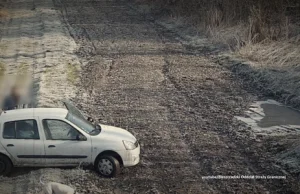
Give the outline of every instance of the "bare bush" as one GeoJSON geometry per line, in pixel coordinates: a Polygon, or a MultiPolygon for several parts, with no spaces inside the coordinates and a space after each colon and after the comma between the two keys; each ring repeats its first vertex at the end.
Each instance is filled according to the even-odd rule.
{"type": "Polygon", "coordinates": [[[277,65],[280,67],[285,66],[284,64],[291,63],[296,64],[299,57],[300,17],[300,3],[295,0],[275,0],[271,1],[261,0],[138,0],[156,5],[170,11],[166,12],[179,16],[192,18],[193,24],[196,19],[200,29],[206,29],[207,34],[215,41],[227,44],[230,49],[237,51],[242,56],[250,58],[272,66],[277,65]]]}
{"type": "Polygon", "coordinates": [[[289,30],[289,26],[291,21],[299,20],[300,6],[297,1],[291,0],[275,0],[271,1],[259,0],[187,0],[138,0],[140,2],[147,2],[156,4],[165,9],[168,9],[172,15],[189,16],[197,17],[198,23],[203,25],[211,31],[213,29],[218,30],[219,27],[225,28],[235,26],[238,24],[242,23],[247,25],[248,34],[244,37],[247,41],[260,42],[266,39],[277,40],[290,37],[289,30]],[[299,14],[297,11],[299,5],[299,14]]]}
{"type": "Polygon", "coordinates": [[[142,0],[147,3],[157,10],[164,10],[164,15],[169,14],[187,22],[197,27],[199,31],[207,34],[213,42],[221,43],[227,45],[235,56],[236,55],[244,60],[248,60],[251,67],[247,74],[253,74],[254,83],[262,77],[271,84],[265,86],[267,91],[285,91],[285,93],[289,93],[288,98],[292,95],[296,96],[300,96],[299,90],[300,54],[300,4],[299,0],[274,0],[270,1],[262,0],[142,0]],[[260,72],[257,74],[252,72],[260,72]],[[260,76],[257,79],[256,75],[260,76]]]}

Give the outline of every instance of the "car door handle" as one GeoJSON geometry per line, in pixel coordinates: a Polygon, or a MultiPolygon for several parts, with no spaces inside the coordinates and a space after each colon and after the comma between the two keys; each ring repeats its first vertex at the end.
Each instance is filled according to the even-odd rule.
{"type": "Polygon", "coordinates": [[[52,145],[49,145],[48,148],[54,148],[56,146],[52,145]]]}
{"type": "Polygon", "coordinates": [[[14,147],[14,145],[12,144],[7,144],[7,147],[14,147]]]}

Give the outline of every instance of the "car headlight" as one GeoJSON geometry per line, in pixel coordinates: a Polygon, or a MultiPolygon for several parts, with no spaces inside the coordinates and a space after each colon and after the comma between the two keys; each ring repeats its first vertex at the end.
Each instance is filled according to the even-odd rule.
{"type": "Polygon", "coordinates": [[[123,140],[123,143],[126,149],[128,150],[132,150],[136,148],[137,147],[135,143],[128,141],[123,140]]]}

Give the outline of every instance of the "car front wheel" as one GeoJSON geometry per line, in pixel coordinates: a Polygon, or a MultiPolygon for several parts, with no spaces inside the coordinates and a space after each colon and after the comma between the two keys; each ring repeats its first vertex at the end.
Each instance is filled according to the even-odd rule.
{"type": "Polygon", "coordinates": [[[110,177],[115,177],[120,173],[121,169],[119,161],[115,158],[111,156],[102,156],[98,158],[95,164],[96,169],[99,174],[105,177],[112,178],[110,177]]]}

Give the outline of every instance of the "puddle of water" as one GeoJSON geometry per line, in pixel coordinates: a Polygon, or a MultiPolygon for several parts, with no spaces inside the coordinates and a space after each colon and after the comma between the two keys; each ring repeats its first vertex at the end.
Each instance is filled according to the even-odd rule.
{"type": "Polygon", "coordinates": [[[273,100],[269,100],[265,101],[258,101],[253,103],[250,107],[245,113],[245,117],[234,117],[237,119],[245,123],[250,126],[252,130],[255,134],[266,135],[272,135],[276,136],[281,135],[285,135],[288,133],[300,133],[300,112],[285,106],[273,100]]]}
{"type": "Polygon", "coordinates": [[[300,112],[292,109],[288,107],[282,106],[275,104],[261,104],[261,106],[263,109],[265,116],[262,120],[258,122],[258,126],[263,128],[275,126],[286,125],[300,125],[300,112]]]}

